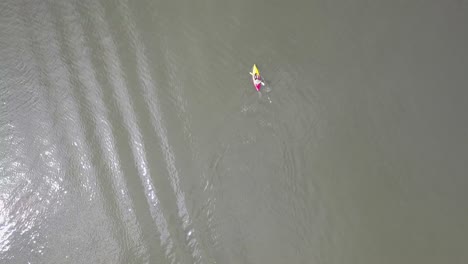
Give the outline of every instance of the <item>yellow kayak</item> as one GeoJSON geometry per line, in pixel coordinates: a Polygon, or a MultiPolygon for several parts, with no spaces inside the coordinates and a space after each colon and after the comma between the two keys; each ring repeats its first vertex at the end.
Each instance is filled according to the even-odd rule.
{"type": "Polygon", "coordinates": [[[260,75],[259,71],[255,63],[252,68],[252,72],[253,74],[257,74],[260,75]]]}
{"type": "Polygon", "coordinates": [[[260,75],[259,71],[255,63],[252,68],[252,72],[250,73],[252,76],[252,80],[253,84],[257,91],[260,91],[262,84],[263,84],[262,79],[260,75]]]}

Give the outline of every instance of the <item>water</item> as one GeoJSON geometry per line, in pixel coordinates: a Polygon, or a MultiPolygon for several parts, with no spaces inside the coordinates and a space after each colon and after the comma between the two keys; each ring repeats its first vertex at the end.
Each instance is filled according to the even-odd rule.
{"type": "Polygon", "coordinates": [[[468,80],[464,71],[468,67],[467,1],[253,1],[55,1],[2,1],[0,15],[0,259],[2,263],[453,263],[467,262],[468,208],[465,204],[468,166],[467,141],[468,80]],[[258,65],[269,86],[259,95],[252,87],[248,73],[253,62],[258,65]]]}

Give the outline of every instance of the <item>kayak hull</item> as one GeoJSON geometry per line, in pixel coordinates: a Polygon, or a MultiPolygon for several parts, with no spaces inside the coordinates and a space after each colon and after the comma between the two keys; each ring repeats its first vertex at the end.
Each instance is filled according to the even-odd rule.
{"type": "Polygon", "coordinates": [[[255,84],[255,75],[260,76],[259,70],[258,69],[255,63],[252,68],[252,73],[251,71],[252,79],[252,83],[254,87],[257,91],[260,91],[262,85],[261,83],[255,84]]]}

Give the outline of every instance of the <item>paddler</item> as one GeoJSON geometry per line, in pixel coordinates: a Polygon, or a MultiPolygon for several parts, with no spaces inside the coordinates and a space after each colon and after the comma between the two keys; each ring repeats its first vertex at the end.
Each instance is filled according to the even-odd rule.
{"type": "Polygon", "coordinates": [[[254,75],[254,85],[256,86],[261,83],[263,86],[264,84],[262,81],[262,80],[261,76],[256,73],[254,75]]]}

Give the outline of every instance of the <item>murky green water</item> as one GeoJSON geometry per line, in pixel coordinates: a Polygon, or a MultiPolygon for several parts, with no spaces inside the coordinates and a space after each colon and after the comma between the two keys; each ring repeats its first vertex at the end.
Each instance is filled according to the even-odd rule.
{"type": "Polygon", "coordinates": [[[187,1],[59,1],[7,0],[0,3],[0,253],[1,263],[434,263],[465,263],[468,258],[468,213],[467,198],[468,144],[468,82],[466,71],[468,64],[468,2],[464,1],[187,1]],[[260,95],[253,89],[248,72],[255,62],[268,83],[260,95]]]}

